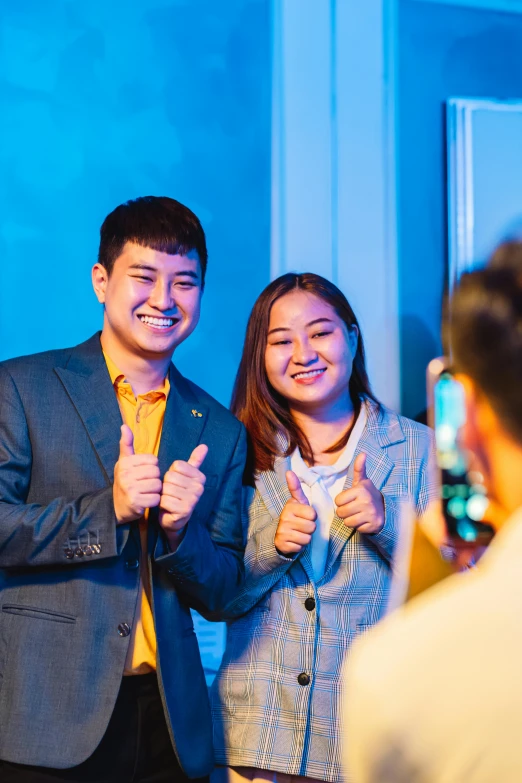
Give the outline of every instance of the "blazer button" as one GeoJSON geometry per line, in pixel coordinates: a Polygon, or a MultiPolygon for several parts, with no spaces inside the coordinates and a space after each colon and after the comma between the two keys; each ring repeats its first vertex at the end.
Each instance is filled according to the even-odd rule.
{"type": "Polygon", "coordinates": [[[135,560],[127,560],[125,563],[125,568],[129,570],[135,570],[139,568],[139,562],[136,558],[135,560]]]}
{"type": "Polygon", "coordinates": [[[312,597],[307,597],[304,603],[305,608],[309,611],[313,611],[315,609],[316,605],[315,599],[312,597]]]}
{"type": "Polygon", "coordinates": [[[131,630],[130,626],[126,623],[120,623],[118,626],[118,632],[121,637],[126,637],[130,635],[131,630]]]}
{"type": "Polygon", "coordinates": [[[297,678],[298,682],[301,686],[305,686],[309,685],[310,681],[310,676],[304,672],[299,674],[297,678]]]}

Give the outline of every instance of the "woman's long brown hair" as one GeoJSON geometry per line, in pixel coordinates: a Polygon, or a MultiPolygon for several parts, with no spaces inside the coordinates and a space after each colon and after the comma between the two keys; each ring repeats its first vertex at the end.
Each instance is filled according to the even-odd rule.
{"type": "MultiPolygon", "coordinates": [[[[360,411],[361,399],[368,398],[380,405],[372,392],[366,370],[364,346],[357,318],[343,293],[333,284],[321,276],[311,273],[296,274],[288,273],[271,282],[262,292],[255,303],[248,322],[242,356],[235,382],[230,409],[246,427],[249,438],[250,452],[246,475],[248,480],[252,479],[254,473],[274,468],[275,458],[281,454],[276,435],[281,434],[288,443],[284,456],[288,456],[298,447],[304,459],[313,465],[313,453],[308,440],[292,418],[287,402],[269,383],[266,371],[265,356],[271,308],[278,299],[295,290],[305,291],[320,298],[329,304],[346,325],[349,331],[355,326],[358,331],[358,339],[349,386],[349,393],[356,415],[360,411]]],[[[348,430],[328,451],[336,451],[346,445],[350,433],[348,430]]]]}

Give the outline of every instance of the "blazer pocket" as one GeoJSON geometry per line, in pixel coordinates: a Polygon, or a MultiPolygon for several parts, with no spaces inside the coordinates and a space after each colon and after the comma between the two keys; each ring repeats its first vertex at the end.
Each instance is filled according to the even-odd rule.
{"type": "Polygon", "coordinates": [[[2,612],[15,615],[45,620],[62,623],[76,623],[76,617],[49,610],[42,609],[35,607],[11,604],[4,604],[2,607],[2,612]]]}
{"type": "Polygon", "coordinates": [[[402,483],[396,483],[389,485],[384,485],[381,489],[382,493],[386,496],[390,496],[392,498],[398,497],[402,497],[408,494],[408,488],[406,484],[402,483]]]}

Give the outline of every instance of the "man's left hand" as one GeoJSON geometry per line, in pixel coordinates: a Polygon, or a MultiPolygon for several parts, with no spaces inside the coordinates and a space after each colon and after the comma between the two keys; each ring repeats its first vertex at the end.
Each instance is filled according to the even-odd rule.
{"type": "Polygon", "coordinates": [[[176,460],[164,476],[162,492],[159,505],[159,521],[168,538],[170,547],[174,551],[180,543],[185,527],[190,519],[197,503],[203,494],[206,478],[204,474],[199,470],[208,452],[208,447],[201,443],[193,451],[188,461],[176,460]]]}
{"type": "Polygon", "coordinates": [[[360,453],[355,461],[352,487],[340,493],[334,500],[337,507],[337,515],[344,521],[347,526],[355,529],[364,534],[376,534],[383,528],[385,519],[384,500],[382,495],[366,474],[366,454],[360,453]]]}

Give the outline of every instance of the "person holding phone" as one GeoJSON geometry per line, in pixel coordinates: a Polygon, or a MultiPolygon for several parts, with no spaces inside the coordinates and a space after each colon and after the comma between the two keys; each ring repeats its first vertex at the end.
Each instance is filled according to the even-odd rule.
{"type": "Polygon", "coordinates": [[[400,504],[408,497],[421,514],[434,496],[428,469],[433,443],[431,431],[385,408],[373,395],[367,375],[362,335],[355,314],[342,292],[327,280],[314,274],[287,274],[272,282],[260,295],[251,313],[231,408],[246,427],[251,447],[250,477],[252,481],[248,505],[244,586],[224,614],[230,620],[225,655],[212,692],[216,761],[222,768],[217,776],[234,781],[262,779],[285,780],[287,775],[338,783],[341,779],[339,700],[343,659],[354,639],[378,621],[385,612],[396,542],[401,524],[400,504]]]}
{"type": "MultiPolygon", "coordinates": [[[[456,381],[461,383],[466,416],[461,431],[461,446],[468,452],[470,467],[483,483],[490,502],[482,520],[497,532],[476,566],[446,579],[406,604],[356,645],[347,667],[345,710],[345,765],[355,783],[397,782],[454,783],[519,782],[522,778],[522,753],[519,730],[522,713],[522,678],[519,671],[522,652],[522,431],[522,243],[512,242],[500,246],[486,267],[463,275],[451,299],[446,327],[456,381]]],[[[442,494],[450,539],[461,548],[462,535],[447,509],[447,491],[442,494]]],[[[430,506],[428,530],[437,539],[437,521],[444,520],[440,499],[438,513],[430,506]]]]}

